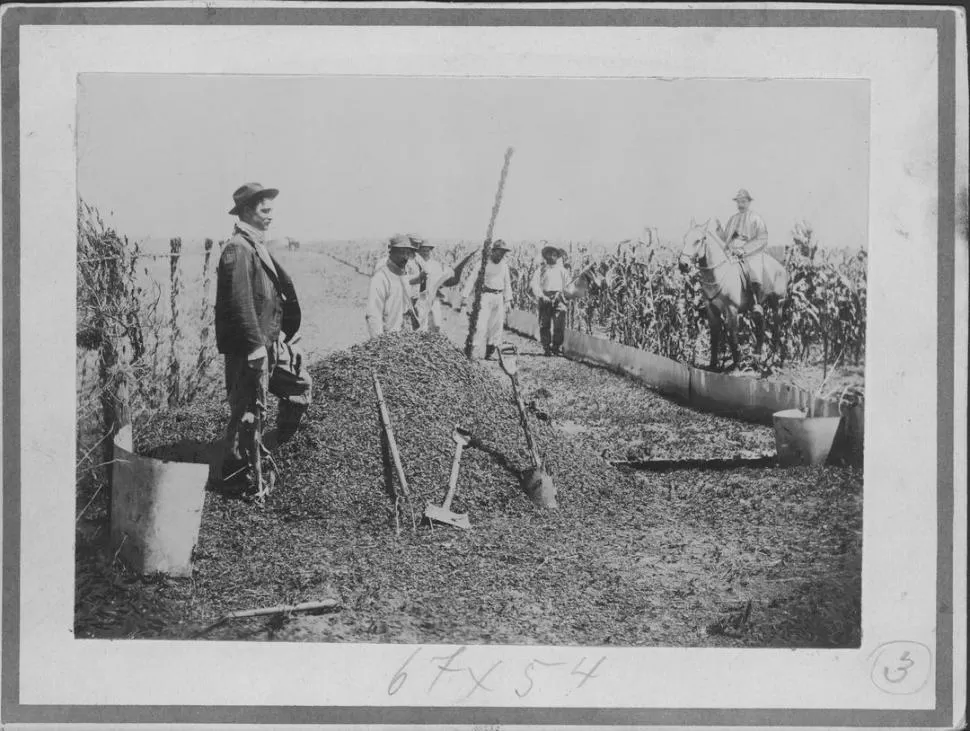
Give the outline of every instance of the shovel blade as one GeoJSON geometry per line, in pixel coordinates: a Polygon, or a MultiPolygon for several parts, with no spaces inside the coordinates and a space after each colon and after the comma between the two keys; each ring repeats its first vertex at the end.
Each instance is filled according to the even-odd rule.
{"type": "Polygon", "coordinates": [[[425,517],[432,521],[451,525],[464,530],[470,529],[470,523],[467,514],[459,514],[435,505],[428,505],[424,513],[425,517]]]}
{"type": "Polygon", "coordinates": [[[521,486],[531,501],[541,508],[552,509],[557,509],[559,506],[556,498],[557,490],[550,475],[540,468],[531,468],[522,473],[521,486]]]}

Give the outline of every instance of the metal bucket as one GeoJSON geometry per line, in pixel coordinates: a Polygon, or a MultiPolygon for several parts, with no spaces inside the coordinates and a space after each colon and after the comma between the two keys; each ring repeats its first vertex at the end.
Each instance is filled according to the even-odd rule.
{"type": "Polygon", "coordinates": [[[131,427],[126,427],[114,438],[114,461],[112,476],[112,499],[111,532],[112,544],[122,561],[133,571],[144,574],[159,573],[180,577],[192,576],[192,553],[197,543],[201,522],[205,490],[210,468],[208,464],[163,461],[133,454],[131,427]]]}
{"type": "Polygon", "coordinates": [[[802,410],[794,409],[774,413],[773,417],[778,461],[781,466],[814,465],[821,465],[827,462],[834,439],[842,418],[841,416],[809,417],[802,410]]]}

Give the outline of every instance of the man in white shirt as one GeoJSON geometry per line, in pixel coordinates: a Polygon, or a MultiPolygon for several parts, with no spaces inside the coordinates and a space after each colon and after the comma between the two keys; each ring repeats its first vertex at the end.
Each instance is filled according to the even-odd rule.
{"type": "Polygon", "coordinates": [[[417,249],[406,235],[394,235],[389,242],[389,251],[387,260],[372,276],[369,289],[366,319],[370,337],[376,337],[384,333],[417,328],[418,320],[411,297],[410,286],[406,273],[408,265],[414,258],[417,249]]]}
{"type": "MultiPolygon", "coordinates": [[[[513,292],[507,263],[504,259],[506,253],[512,249],[500,239],[493,242],[489,261],[486,266],[479,314],[475,334],[475,350],[479,349],[481,342],[485,339],[485,359],[491,359],[498,347],[502,344],[506,313],[511,307],[513,292]]],[[[481,265],[479,262],[470,275],[462,293],[462,309],[466,306],[473,293],[481,265]]]]}
{"type": "Polygon", "coordinates": [[[421,325],[421,329],[433,332],[439,332],[442,320],[441,304],[438,298],[438,292],[443,283],[454,276],[455,272],[451,267],[447,267],[431,257],[436,246],[415,233],[408,236],[412,244],[417,247],[417,255],[414,260],[421,271],[417,286],[417,300],[415,305],[421,325]]]}
{"type": "MultiPolygon", "coordinates": [[[[416,305],[420,292],[420,286],[424,278],[424,273],[417,256],[410,258],[405,267],[405,279],[412,304],[416,305]]],[[[423,240],[418,234],[405,234],[404,237],[410,240],[417,249],[417,242],[423,240]]],[[[389,256],[385,256],[383,260],[378,261],[373,273],[375,273],[387,264],[389,260],[389,256]]]]}
{"type": "Polygon", "coordinates": [[[547,244],[541,251],[543,262],[533,274],[531,282],[531,292],[537,301],[540,327],[540,339],[545,355],[561,355],[565,329],[567,288],[570,283],[570,272],[561,262],[565,254],[563,250],[547,244]]]}

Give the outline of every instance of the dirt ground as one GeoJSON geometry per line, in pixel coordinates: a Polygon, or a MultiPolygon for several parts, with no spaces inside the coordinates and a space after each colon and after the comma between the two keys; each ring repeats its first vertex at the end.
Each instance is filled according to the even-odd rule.
{"type": "MultiPolygon", "coordinates": [[[[283,466],[301,466],[261,509],[208,492],[194,575],[190,580],[133,576],[110,557],[97,505],[78,524],[76,630],[77,637],[187,638],[228,611],[333,597],[340,608],[324,615],[235,621],[206,634],[208,638],[303,641],[431,642],[773,647],[854,647],[860,639],[862,471],[840,467],[780,469],[751,461],[774,454],[773,434],[768,428],[690,411],[621,376],[563,359],[543,357],[537,343],[515,336],[525,401],[561,493],[560,511],[538,511],[517,488],[516,470],[525,466],[523,438],[505,426],[491,450],[471,449],[463,465],[464,495],[456,508],[468,510],[475,528],[467,533],[442,528],[395,535],[380,484],[381,468],[373,434],[356,434],[364,374],[348,373],[348,364],[365,362],[337,352],[365,338],[363,308],[367,279],[315,251],[280,254],[294,276],[305,310],[304,338],[309,358],[320,363],[318,396],[308,426],[280,457],[283,466]],[[652,459],[659,469],[639,472],[610,463],[652,459]],[[730,466],[703,467],[709,460],[734,461],[730,466]]],[[[399,436],[405,456],[441,443],[422,465],[409,464],[416,492],[439,499],[450,465],[448,421],[477,408],[483,424],[515,424],[508,395],[498,401],[434,402],[426,433],[412,428],[399,436]]],[[[204,441],[219,435],[223,405],[201,403],[157,422],[204,441]]],[[[450,370],[490,398],[508,392],[508,378],[491,362],[468,371],[456,360],[450,370]]],[[[409,389],[396,385],[392,368],[386,371],[394,421],[404,421],[409,389]]],[[[446,307],[445,334],[455,343],[464,342],[464,318],[446,307]]],[[[422,379],[418,360],[410,386],[434,400],[435,378],[422,379]]]]}

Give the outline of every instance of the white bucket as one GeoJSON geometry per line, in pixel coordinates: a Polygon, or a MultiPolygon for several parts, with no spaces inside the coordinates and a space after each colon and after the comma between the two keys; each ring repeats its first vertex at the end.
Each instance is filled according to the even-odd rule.
{"type": "Polygon", "coordinates": [[[138,573],[160,573],[181,577],[192,576],[192,551],[197,543],[201,522],[205,489],[209,474],[209,465],[163,461],[133,454],[131,427],[125,427],[114,439],[115,462],[113,466],[111,531],[112,545],[127,566],[138,573]]]}
{"type": "Polygon", "coordinates": [[[842,416],[813,417],[809,418],[802,410],[794,409],[774,413],[773,417],[778,461],[783,466],[808,465],[822,465],[826,462],[841,421],[842,416]]]}

